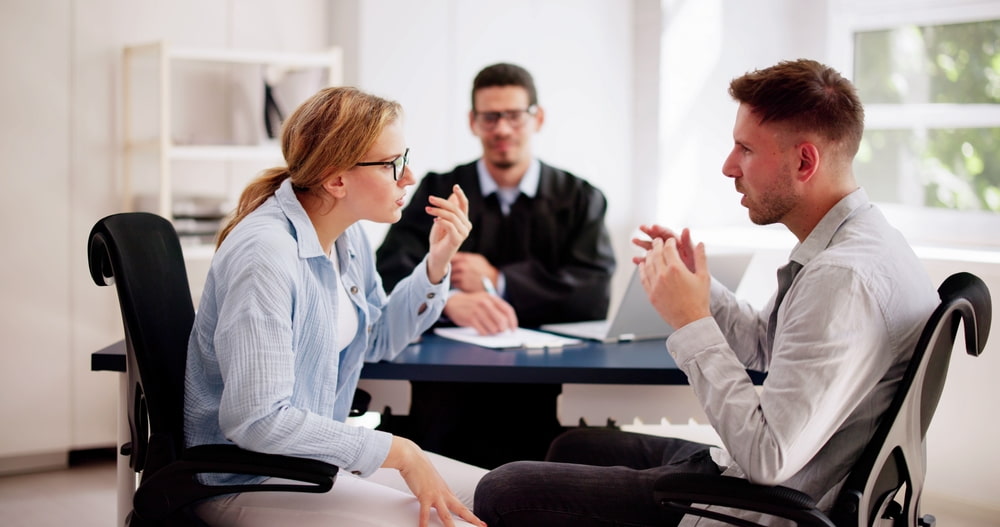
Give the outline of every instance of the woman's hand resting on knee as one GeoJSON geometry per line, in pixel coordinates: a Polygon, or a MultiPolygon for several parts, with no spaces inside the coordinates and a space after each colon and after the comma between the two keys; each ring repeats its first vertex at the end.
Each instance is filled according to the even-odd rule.
{"type": "Polygon", "coordinates": [[[422,449],[411,440],[394,435],[390,451],[382,467],[397,469],[407,485],[420,504],[419,527],[428,527],[432,508],[436,509],[438,515],[445,527],[454,527],[453,513],[469,523],[486,527],[485,523],[478,519],[453,493],[422,449]]]}

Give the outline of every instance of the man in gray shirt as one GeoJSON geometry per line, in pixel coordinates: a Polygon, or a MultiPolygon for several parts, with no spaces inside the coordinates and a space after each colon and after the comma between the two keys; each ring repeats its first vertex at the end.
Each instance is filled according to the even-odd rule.
{"type": "MultiPolygon", "coordinates": [[[[901,234],[891,226],[855,181],[851,166],[863,133],[864,110],[852,85],[833,69],[808,59],[786,62],[733,79],[728,91],[739,104],[734,129],[734,145],[721,170],[733,180],[752,221],[759,224],[783,223],[798,239],[787,264],[778,271],[779,291],[761,312],[739,299],[710,276],[703,243],[695,245],[687,228],[679,234],[660,226],[639,227],[649,238],[632,240],[647,252],[636,259],[647,294],[662,318],[677,329],[667,340],[667,349],[684,372],[721,440],[723,449],[676,439],[599,429],[574,429],[555,440],[544,462],[512,462],[489,473],[476,488],[475,513],[491,527],[541,525],[708,525],[661,510],[652,498],[654,481],[665,472],[723,473],[767,485],[780,484],[804,491],[827,510],[888,406],[924,324],[939,301],[933,283],[901,234]],[[762,388],[754,387],[745,369],[769,372],[762,388]]],[[[746,518],[780,526],[780,521],[742,512],[746,518]]]]}

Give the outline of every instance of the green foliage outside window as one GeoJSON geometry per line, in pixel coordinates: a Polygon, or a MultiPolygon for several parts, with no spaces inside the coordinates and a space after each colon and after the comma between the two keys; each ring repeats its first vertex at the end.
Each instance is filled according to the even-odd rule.
{"type": "MultiPolygon", "coordinates": [[[[865,105],[899,105],[899,112],[909,111],[906,105],[961,104],[1000,104],[1000,20],[932,26],[908,26],[887,30],[855,33],[854,81],[865,105]]],[[[856,165],[859,180],[876,200],[932,207],[1000,212],[1000,123],[990,128],[943,128],[930,123],[919,129],[867,129],[856,165]]]]}

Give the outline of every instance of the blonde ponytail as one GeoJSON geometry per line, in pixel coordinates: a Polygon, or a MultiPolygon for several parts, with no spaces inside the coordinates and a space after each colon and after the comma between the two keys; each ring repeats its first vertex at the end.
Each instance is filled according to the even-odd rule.
{"type": "Polygon", "coordinates": [[[229,233],[240,221],[266,201],[280,186],[283,181],[290,176],[287,167],[275,167],[266,170],[248,184],[241,194],[240,198],[234,213],[219,232],[216,243],[217,249],[229,233]]]}

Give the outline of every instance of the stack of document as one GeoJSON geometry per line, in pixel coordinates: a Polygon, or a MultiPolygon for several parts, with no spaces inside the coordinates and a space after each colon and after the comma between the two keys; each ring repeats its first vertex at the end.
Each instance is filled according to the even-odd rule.
{"type": "Polygon", "coordinates": [[[565,337],[549,333],[522,328],[504,332],[494,335],[480,335],[474,328],[464,327],[451,327],[447,328],[435,328],[434,333],[442,337],[495,349],[524,348],[559,348],[582,344],[582,340],[574,338],[565,337]]]}

